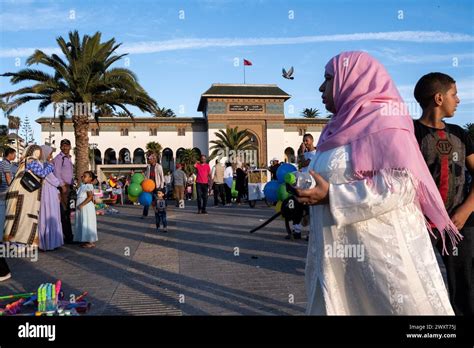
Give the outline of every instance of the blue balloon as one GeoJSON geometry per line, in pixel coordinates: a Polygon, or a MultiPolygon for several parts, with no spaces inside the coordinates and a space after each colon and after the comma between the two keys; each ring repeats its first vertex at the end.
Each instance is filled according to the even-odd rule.
{"type": "Polygon", "coordinates": [[[282,163],[278,168],[276,174],[278,181],[281,184],[285,182],[285,176],[288,172],[289,173],[293,172],[297,170],[295,166],[291,164],[287,163],[282,163]]]}
{"type": "Polygon", "coordinates": [[[278,189],[280,185],[277,180],[273,180],[265,184],[264,190],[264,194],[267,201],[272,202],[277,202],[278,200],[278,189]]]}
{"type": "Polygon", "coordinates": [[[148,192],[141,192],[139,196],[138,197],[138,201],[141,205],[146,206],[150,206],[152,202],[152,194],[148,192]]]}

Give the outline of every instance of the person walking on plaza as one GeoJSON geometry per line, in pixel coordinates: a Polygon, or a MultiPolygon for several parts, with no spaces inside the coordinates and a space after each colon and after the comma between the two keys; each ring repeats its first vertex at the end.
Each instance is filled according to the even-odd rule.
{"type": "Polygon", "coordinates": [[[75,227],[74,242],[81,242],[81,247],[86,248],[95,248],[95,242],[98,241],[96,213],[93,198],[94,188],[92,184],[96,178],[94,173],[91,171],[85,171],[81,177],[82,183],[77,192],[75,227]]]}
{"type": "Polygon", "coordinates": [[[216,160],[215,165],[212,170],[212,177],[214,189],[214,206],[218,206],[219,204],[219,197],[221,200],[221,202],[224,207],[226,203],[225,195],[224,178],[224,176],[225,168],[223,164],[218,161],[220,160],[216,160]]]}
{"type": "Polygon", "coordinates": [[[273,180],[277,180],[276,174],[277,170],[278,169],[280,165],[279,161],[276,157],[272,159],[271,164],[269,168],[269,170],[271,173],[271,179],[273,180]]]}
{"type": "Polygon", "coordinates": [[[173,179],[172,179],[174,186],[174,196],[176,200],[176,206],[180,208],[184,208],[185,207],[184,198],[184,193],[187,182],[187,178],[186,173],[182,170],[182,166],[179,162],[176,166],[176,169],[173,173],[173,179]]]}
{"type": "Polygon", "coordinates": [[[71,143],[67,138],[60,141],[60,148],[61,152],[54,158],[54,174],[60,183],[61,189],[61,221],[64,240],[66,244],[72,243],[73,236],[70,217],[71,215],[71,205],[70,207],[71,192],[73,188],[73,166],[70,153],[71,147],[71,143]]]}
{"type": "Polygon", "coordinates": [[[11,148],[7,148],[4,152],[4,159],[0,163],[0,223],[2,235],[3,237],[3,228],[5,220],[6,195],[8,188],[13,180],[15,174],[13,171],[14,167],[11,162],[16,158],[16,151],[11,148]]]}
{"type": "MultiPolygon", "coordinates": [[[[60,182],[53,172],[47,175],[43,181],[41,196],[41,203],[38,229],[39,239],[39,246],[41,250],[53,250],[63,245],[64,244],[62,227],[61,222],[60,203],[60,182]]],[[[43,163],[51,163],[53,150],[50,146],[44,145],[42,147],[42,159],[43,163]]]]}
{"type": "Polygon", "coordinates": [[[212,181],[210,165],[206,161],[206,156],[201,154],[200,158],[200,162],[197,162],[194,166],[197,171],[196,185],[197,195],[197,200],[198,214],[207,214],[207,209],[206,211],[208,196],[209,186],[209,182],[212,181]]]}
{"type": "Polygon", "coordinates": [[[26,148],[18,170],[18,174],[14,179],[7,192],[6,199],[6,212],[4,237],[4,241],[20,243],[30,245],[38,246],[39,242],[38,233],[38,218],[40,209],[41,187],[31,191],[25,188],[22,183],[22,179],[26,173],[30,173],[36,181],[41,183],[42,179],[52,172],[54,167],[49,163],[42,164],[40,160],[42,156],[41,152],[41,147],[37,145],[31,145],[26,148]]]}
{"type": "Polygon", "coordinates": [[[235,188],[238,192],[237,200],[237,204],[240,205],[242,202],[243,197],[245,194],[245,188],[246,174],[242,168],[242,163],[238,161],[236,171],[236,184],[235,188]]]}
{"type": "MultiPolygon", "coordinates": [[[[2,239],[3,239],[4,225],[5,219],[6,201],[6,197],[7,191],[9,186],[13,180],[15,174],[12,162],[16,157],[16,151],[11,148],[7,148],[4,152],[4,158],[2,162],[0,162],[0,226],[2,239]]],[[[0,282],[11,278],[10,270],[6,261],[5,257],[1,256],[0,259],[0,282]]]]}
{"type": "Polygon", "coordinates": [[[232,196],[233,174],[233,168],[231,163],[227,161],[226,166],[224,173],[225,192],[226,202],[226,206],[231,206],[232,196]]]}
{"type": "MultiPolygon", "coordinates": [[[[153,192],[152,191],[153,202],[157,201],[156,200],[156,195],[158,191],[164,188],[165,183],[163,171],[162,166],[157,162],[157,158],[155,154],[150,154],[148,157],[148,163],[145,174],[145,177],[154,181],[155,183],[155,188],[153,192]]],[[[144,206],[143,210],[143,214],[141,218],[143,219],[148,216],[149,206],[144,206]]]]}
{"type": "Polygon", "coordinates": [[[162,226],[163,224],[163,232],[167,234],[167,215],[166,208],[167,204],[162,191],[158,191],[157,196],[157,200],[155,206],[155,213],[156,231],[159,232],[161,224],[162,226]]]}

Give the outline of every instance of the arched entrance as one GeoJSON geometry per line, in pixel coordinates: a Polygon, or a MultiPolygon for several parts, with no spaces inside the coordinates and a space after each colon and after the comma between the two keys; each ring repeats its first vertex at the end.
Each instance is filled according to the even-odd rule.
{"type": "Polygon", "coordinates": [[[162,152],[162,156],[161,163],[164,171],[168,170],[171,171],[174,169],[173,166],[173,152],[171,149],[167,148],[165,148],[162,152]]]}
{"type": "Polygon", "coordinates": [[[284,155],[285,153],[285,162],[290,163],[296,163],[296,158],[294,149],[290,147],[287,147],[285,150],[284,155]]]}
{"type": "Polygon", "coordinates": [[[145,164],[145,153],[143,149],[139,148],[135,149],[135,150],[133,154],[133,163],[136,164],[145,164]]]}
{"type": "Polygon", "coordinates": [[[94,161],[96,165],[100,165],[102,164],[102,160],[101,151],[98,149],[94,149],[94,161]]]}
{"type": "Polygon", "coordinates": [[[117,164],[117,160],[115,151],[112,149],[110,148],[106,150],[104,156],[104,164],[117,164]]]}
{"type": "Polygon", "coordinates": [[[179,148],[176,152],[176,163],[181,163],[182,155],[183,151],[184,153],[184,148],[179,148]]]}
{"type": "Polygon", "coordinates": [[[131,159],[130,151],[128,149],[124,148],[122,148],[119,152],[119,164],[129,164],[132,162],[131,159]]]}

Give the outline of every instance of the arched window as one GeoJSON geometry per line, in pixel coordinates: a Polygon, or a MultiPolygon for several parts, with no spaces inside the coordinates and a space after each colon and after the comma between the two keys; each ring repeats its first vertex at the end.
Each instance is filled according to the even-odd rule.
{"type": "Polygon", "coordinates": [[[145,164],[145,153],[143,149],[139,148],[135,149],[135,150],[133,154],[133,163],[136,164],[145,164]]]}
{"type": "Polygon", "coordinates": [[[285,150],[285,162],[292,163],[296,163],[296,159],[294,149],[290,147],[287,147],[285,150]]]}
{"type": "Polygon", "coordinates": [[[184,148],[179,148],[176,152],[176,163],[181,163],[181,158],[183,151],[184,153],[184,148]]]}
{"type": "Polygon", "coordinates": [[[98,149],[94,149],[94,160],[96,165],[101,165],[102,163],[101,151],[98,149]]]}
{"type": "Polygon", "coordinates": [[[130,135],[128,133],[128,129],[126,128],[122,129],[121,130],[121,136],[126,136],[130,135]]]}
{"type": "Polygon", "coordinates": [[[172,171],[174,169],[173,166],[173,152],[171,149],[167,148],[165,148],[162,152],[162,158],[161,162],[163,169],[164,170],[168,170],[172,171]]]}
{"type": "Polygon", "coordinates": [[[117,160],[115,151],[112,149],[110,148],[106,150],[104,156],[104,164],[117,164],[117,160]]]}
{"type": "Polygon", "coordinates": [[[129,164],[132,162],[131,159],[130,151],[128,149],[124,148],[122,148],[119,153],[119,164],[129,164]]]}

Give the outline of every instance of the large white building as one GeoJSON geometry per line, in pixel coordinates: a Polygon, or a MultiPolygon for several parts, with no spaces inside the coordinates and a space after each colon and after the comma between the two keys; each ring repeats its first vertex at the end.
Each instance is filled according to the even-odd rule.
{"type": "MultiPolygon", "coordinates": [[[[277,158],[281,161],[293,162],[304,133],[312,133],[316,142],[328,119],[284,118],[284,103],[292,97],[275,85],[271,84],[256,85],[252,84],[213,84],[200,98],[198,110],[203,113],[203,117],[179,117],[173,118],[135,117],[134,120],[124,117],[105,117],[100,119],[100,125],[96,124],[94,120],[90,120],[89,142],[95,154],[95,169],[105,169],[141,166],[145,161],[146,144],[154,140],[163,146],[162,161],[164,168],[172,168],[182,149],[193,148],[204,154],[210,154],[209,142],[216,139],[215,133],[230,127],[239,127],[239,130],[246,129],[250,132],[257,149],[258,166],[268,165],[270,159],[277,158]]],[[[63,133],[60,132],[58,121],[51,118],[41,118],[36,121],[41,125],[41,142],[46,143],[54,143],[58,147],[60,140],[66,138],[70,140],[74,149],[75,139],[71,119],[65,120],[63,133]]]]}

